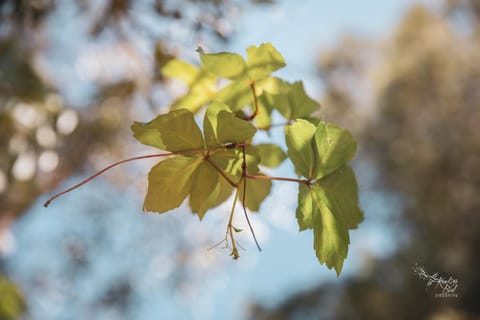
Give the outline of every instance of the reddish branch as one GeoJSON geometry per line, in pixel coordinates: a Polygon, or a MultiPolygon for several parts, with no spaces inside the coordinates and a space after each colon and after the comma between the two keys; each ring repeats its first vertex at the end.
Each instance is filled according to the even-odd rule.
{"type": "MultiPolygon", "coordinates": [[[[112,168],[124,163],[137,160],[160,157],[176,155],[187,155],[199,153],[212,151],[226,148],[226,146],[216,146],[203,149],[195,149],[175,152],[161,153],[139,156],[126,159],[116,162],[104,168],[77,184],[55,195],[49,199],[44,203],[44,207],[48,207],[51,202],[57,198],[65,194],[78,188],[94,179],[112,168]]],[[[243,147],[247,144],[235,144],[236,147],[243,147]]]]}
{"type": "Polygon", "coordinates": [[[252,234],[254,240],[259,251],[262,251],[257,240],[252,226],[247,213],[246,208],[245,202],[246,198],[246,193],[247,187],[246,189],[247,177],[247,173],[246,152],[246,147],[247,146],[243,145],[242,150],[243,155],[242,170],[243,188],[242,201],[242,205],[244,212],[245,217],[248,225],[252,234]]]}
{"type": "Polygon", "coordinates": [[[247,116],[243,119],[249,121],[250,121],[254,119],[258,114],[259,108],[258,103],[258,99],[256,93],[255,82],[253,81],[251,81],[249,85],[251,89],[253,95],[254,103],[254,112],[249,116],[247,116]]]}

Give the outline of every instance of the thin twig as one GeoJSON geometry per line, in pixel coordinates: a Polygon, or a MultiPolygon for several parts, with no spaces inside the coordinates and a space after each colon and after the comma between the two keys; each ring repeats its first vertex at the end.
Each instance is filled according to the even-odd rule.
{"type": "MultiPolygon", "coordinates": [[[[78,188],[92,180],[110,169],[124,163],[137,160],[160,157],[176,155],[187,155],[218,150],[227,148],[225,146],[214,146],[212,147],[173,152],[152,154],[148,155],[139,156],[126,159],[116,162],[104,168],[80,182],[69,188],[55,195],[49,199],[44,203],[44,207],[48,207],[51,202],[57,198],[65,194],[78,188]]],[[[246,144],[242,143],[243,144],[235,144],[235,147],[240,147],[244,148],[246,144]]]]}
{"type": "Polygon", "coordinates": [[[243,155],[242,170],[243,188],[242,201],[242,205],[244,212],[245,217],[256,245],[259,251],[262,251],[260,246],[256,238],[256,236],[250,221],[247,213],[245,204],[246,196],[246,191],[247,173],[246,152],[246,148],[244,145],[242,148],[243,155]]]}
{"type": "Polygon", "coordinates": [[[254,103],[254,111],[250,116],[246,116],[244,119],[248,121],[250,121],[254,119],[258,114],[259,110],[258,99],[256,94],[255,81],[251,81],[249,85],[251,89],[253,95],[254,103]]]}
{"type": "Polygon", "coordinates": [[[298,179],[292,178],[280,177],[276,177],[260,175],[251,175],[247,174],[246,177],[246,178],[251,179],[255,179],[272,180],[285,181],[298,183],[302,183],[307,185],[311,185],[312,184],[311,180],[298,179]]]}
{"type": "Polygon", "coordinates": [[[208,156],[206,159],[206,161],[210,163],[217,172],[233,187],[236,188],[239,186],[229,178],[224,171],[217,166],[208,156]]]}

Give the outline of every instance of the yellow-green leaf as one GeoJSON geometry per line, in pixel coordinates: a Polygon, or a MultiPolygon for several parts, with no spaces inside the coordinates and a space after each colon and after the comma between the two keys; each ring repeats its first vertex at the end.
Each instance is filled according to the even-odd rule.
{"type": "Polygon", "coordinates": [[[345,165],[351,160],[352,160],[356,152],[357,145],[355,140],[349,131],[334,125],[320,122],[317,127],[314,137],[314,145],[316,156],[316,163],[314,175],[315,178],[321,178],[331,173],[338,168],[345,165]]]}
{"type": "Polygon", "coordinates": [[[218,113],[217,120],[217,128],[216,132],[218,140],[223,144],[230,143],[240,143],[252,138],[257,131],[255,127],[248,121],[237,118],[234,114],[229,111],[222,110],[218,113]]]}
{"type": "Polygon", "coordinates": [[[320,108],[320,104],[316,101],[309,97],[305,91],[302,82],[299,81],[292,84],[289,91],[283,94],[267,94],[266,98],[269,104],[279,111],[287,120],[293,120],[304,117],[309,115],[320,108]]]}
{"type": "Polygon", "coordinates": [[[263,90],[269,93],[274,94],[284,94],[288,93],[291,88],[291,85],[287,82],[279,78],[275,77],[269,77],[256,82],[256,86],[259,90],[263,90]]]}
{"type": "Polygon", "coordinates": [[[334,268],[339,275],[347,254],[349,242],[349,230],[355,228],[363,219],[363,213],[360,208],[358,202],[358,188],[354,173],[350,167],[345,166],[340,168],[333,173],[317,181],[313,186],[309,187],[303,184],[299,186],[298,205],[296,212],[296,216],[301,230],[309,229],[313,229],[314,233],[314,247],[320,263],[325,263],[328,268],[334,268]]]}
{"type": "Polygon", "coordinates": [[[271,73],[285,66],[286,65],[283,57],[275,48],[271,43],[264,43],[258,47],[254,46],[250,46],[247,50],[247,65],[249,77],[252,80],[258,80],[267,77],[271,73]]]}
{"type": "Polygon", "coordinates": [[[214,95],[214,90],[205,90],[197,87],[193,87],[187,94],[179,98],[172,103],[172,109],[187,109],[194,113],[200,110],[202,106],[210,101],[214,95]]]}
{"type": "Polygon", "coordinates": [[[172,158],[167,159],[160,162],[151,169],[148,175],[148,179],[147,192],[144,203],[144,211],[163,213],[173,209],[179,207],[190,192],[194,173],[197,168],[203,161],[201,158],[193,157],[177,156],[172,158]]]}
{"type": "Polygon", "coordinates": [[[204,149],[204,141],[200,130],[195,122],[192,111],[184,109],[173,110],[168,113],[157,116],[155,119],[147,123],[134,122],[131,128],[134,134],[134,137],[142,143],[148,145],[164,150],[173,152],[189,150],[204,149]]]}
{"type": "Polygon", "coordinates": [[[299,184],[298,203],[296,211],[296,215],[297,221],[299,225],[300,231],[307,229],[313,229],[313,216],[318,209],[315,204],[313,199],[313,195],[310,191],[308,186],[304,184],[299,184]]]}
{"type": "Polygon", "coordinates": [[[312,178],[314,170],[314,166],[315,158],[312,146],[312,140],[316,130],[316,127],[308,121],[299,119],[293,124],[286,128],[286,142],[288,149],[287,153],[293,164],[297,172],[299,172],[303,177],[312,178]]]}
{"type": "Polygon", "coordinates": [[[203,123],[204,131],[205,142],[207,147],[218,146],[222,144],[219,140],[217,136],[217,127],[218,123],[217,119],[220,111],[230,111],[229,107],[223,103],[217,101],[213,101],[207,108],[205,114],[203,123]]]}
{"type": "Polygon", "coordinates": [[[358,189],[358,185],[356,180],[354,171],[348,166],[343,166],[331,174],[319,180],[315,184],[315,189],[318,189],[319,200],[325,204],[335,215],[341,222],[344,227],[350,229],[356,228],[363,219],[363,213],[359,206],[358,189]]]}
{"type": "Polygon", "coordinates": [[[203,65],[206,70],[220,77],[233,80],[238,79],[244,76],[246,72],[246,65],[243,57],[237,54],[233,53],[223,52],[218,53],[208,54],[199,54],[203,65]]]}
{"type": "Polygon", "coordinates": [[[17,286],[6,278],[0,275],[0,319],[4,320],[8,320],[21,319],[24,312],[25,312],[26,306],[22,293],[17,286]]]}
{"type": "Polygon", "coordinates": [[[189,88],[188,92],[184,96],[180,97],[172,103],[172,108],[175,109],[184,108],[196,112],[216,94],[216,77],[212,74],[189,63],[178,59],[172,59],[161,70],[163,76],[179,79],[186,84],[189,88]]]}
{"type": "Polygon", "coordinates": [[[250,104],[253,104],[253,97],[251,89],[248,80],[243,79],[241,80],[232,82],[218,91],[214,99],[224,103],[230,107],[233,112],[238,111],[250,104]]]}
{"type": "Polygon", "coordinates": [[[334,268],[338,276],[342,270],[343,264],[348,252],[349,238],[348,230],[344,228],[331,209],[318,200],[314,189],[312,197],[319,209],[313,216],[314,244],[314,248],[319,262],[326,265],[329,269],[334,268]]]}
{"type": "Polygon", "coordinates": [[[192,85],[197,78],[200,72],[199,68],[187,62],[181,60],[175,59],[171,59],[173,60],[168,61],[162,69],[161,74],[166,77],[176,78],[182,81],[187,85],[192,85]]]}
{"type": "Polygon", "coordinates": [[[203,161],[196,169],[193,179],[190,193],[189,204],[192,212],[197,213],[200,219],[202,219],[206,211],[216,205],[220,192],[219,174],[213,166],[206,161],[203,161]]]}
{"type": "Polygon", "coordinates": [[[260,159],[260,164],[264,166],[273,168],[278,166],[286,159],[286,155],[284,151],[278,146],[274,144],[267,143],[265,144],[259,144],[255,146],[259,149],[260,159]]]}
{"type": "MultiPolygon", "coordinates": [[[[271,191],[272,182],[270,180],[258,179],[247,179],[246,186],[245,205],[249,210],[254,211],[259,211],[260,206],[271,191]]],[[[243,199],[244,185],[245,184],[241,183],[239,198],[240,200],[243,199]]]]}

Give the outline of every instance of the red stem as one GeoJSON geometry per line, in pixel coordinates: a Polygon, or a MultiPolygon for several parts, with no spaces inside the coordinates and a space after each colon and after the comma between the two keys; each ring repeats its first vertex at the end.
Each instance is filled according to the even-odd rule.
{"type": "Polygon", "coordinates": [[[243,156],[242,168],[243,190],[242,201],[242,205],[244,212],[245,217],[256,245],[259,251],[262,251],[257,240],[252,226],[247,213],[245,203],[246,197],[246,193],[247,187],[246,189],[247,176],[247,172],[246,153],[246,149],[245,144],[242,148],[243,156]]]}
{"type": "Polygon", "coordinates": [[[239,186],[235,183],[226,175],[224,171],[217,166],[209,157],[206,157],[205,160],[210,163],[217,172],[233,187],[236,188],[239,186]]]}
{"type": "MultiPolygon", "coordinates": [[[[198,153],[206,151],[211,151],[225,148],[225,146],[215,146],[202,149],[196,149],[174,152],[153,154],[134,157],[122,160],[114,163],[104,168],[77,184],[55,195],[49,199],[44,203],[44,207],[48,207],[51,202],[57,198],[65,194],[78,188],[92,180],[110,169],[121,164],[132,161],[136,160],[159,157],[177,155],[186,155],[198,153]]],[[[235,147],[240,147],[244,148],[246,144],[242,143],[243,144],[235,144],[235,147]]]]}
{"type": "Polygon", "coordinates": [[[253,94],[254,100],[254,107],[255,107],[254,111],[250,116],[246,116],[244,119],[248,121],[250,121],[254,119],[257,115],[259,110],[258,101],[257,94],[256,96],[255,82],[251,80],[250,84],[249,84],[253,94]]]}

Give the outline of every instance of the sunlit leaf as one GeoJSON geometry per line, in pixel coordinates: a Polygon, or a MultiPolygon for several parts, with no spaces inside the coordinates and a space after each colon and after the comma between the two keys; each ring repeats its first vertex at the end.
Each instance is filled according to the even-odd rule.
{"type": "Polygon", "coordinates": [[[229,198],[233,191],[233,186],[222,176],[220,174],[218,179],[219,185],[219,191],[216,200],[211,203],[211,208],[217,207],[218,206],[223,203],[229,198]]]}
{"type": "Polygon", "coordinates": [[[218,140],[222,143],[239,143],[251,139],[256,132],[256,128],[248,121],[237,118],[234,114],[229,111],[221,110],[218,114],[217,129],[216,131],[218,140]]]}
{"type": "Polygon", "coordinates": [[[215,99],[224,103],[230,107],[232,111],[238,111],[247,105],[253,104],[253,98],[251,89],[248,80],[241,80],[232,82],[217,92],[215,99]]]}
{"type": "MultiPolygon", "coordinates": [[[[245,201],[245,205],[249,210],[254,211],[259,211],[260,206],[270,192],[272,184],[271,180],[257,179],[247,179],[245,201]]],[[[240,189],[239,199],[243,199],[243,192],[244,190],[242,182],[240,189]]]]}
{"type": "Polygon", "coordinates": [[[350,167],[342,167],[333,174],[325,177],[317,182],[311,187],[304,185],[299,186],[298,206],[296,212],[297,220],[301,230],[307,229],[313,229],[314,233],[314,247],[320,263],[325,263],[328,268],[334,268],[339,275],[347,254],[349,242],[349,237],[348,230],[356,227],[363,219],[363,213],[359,207],[358,202],[358,189],[356,180],[353,172],[350,167]]]}
{"type": "Polygon", "coordinates": [[[217,125],[218,115],[220,111],[230,111],[229,107],[225,104],[217,101],[213,101],[207,108],[205,114],[203,123],[204,131],[205,142],[207,147],[222,145],[217,136],[217,125]]]}
{"type": "Polygon", "coordinates": [[[299,225],[300,231],[307,229],[313,229],[313,216],[316,212],[318,210],[314,202],[313,198],[313,194],[308,187],[304,184],[300,184],[299,187],[298,198],[298,202],[296,211],[296,215],[297,221],[299,225]]]}
{"type": "Polygon", "coordinates": [[[178,79],[184,82],[189,88],[188,92],[183,96],[179,98],[172,103],[172,108],[175,109],[184,108],[196,112],[205,104],[213,98],[216,93],[216,77],[206,71],[181,60],[172,59],[161,70],[163,76],[178,79]]]}
{"type": "Polygon", "coordinates": [[[314,152],[312,146],[312,139],[314,136],[316,128],[313,124],[305,120],[297,120],[293,125],[286,127],[286,142],[288,149],[287,153],[293,164],[297,172],[298,172],[303,176],[309,178],[313,177],[315,160],[314,152]]]}
{"type": "Polygon", "coordinates": [[[161,74],[166,77],[176,78],[182,81],[187,85],[192,85],[197,78],[200,72],[199,68],[191,64],[181,60],[176,59],[172,59],[165,64],[161,70],[161,74]]]}
{"type": "Polygon", "coordinates": [[[200,130],[195,122],[192,112],[185,109],[172,110],[168,113],[157,116],[155,119],[147,123],[134,122],[131,128],[134,134],[134,137],[142,143],[148,145],[164,150],[173,152],[199,149],[203,149],[204,145],[203,138],[200,130]]]}
{"type": "Polygon", "coordinates": [[[258,47],[254,46],[250,46],[247,50],[247,65],[249,77],[252,80],[258,80],[267,77],[271,73],[285,66],[285,62],[281,54],[274,48],[272,44],[268,43],[264,43],[258,47]]]}
{"type": "Polygon", "coordinates": [[[356,228],[359,223],[363,220],[363,213],[359,206],[358,189],[358,185],[353,170],[348,166],[343,166],[331,174],[317,181],[314,186],[318,191],[319,199],[328,206],[335,215],[342,223],[342,225],[349,229],[356,228]]]}
{"type": "Polygon", "coordinates": [[[221,53],[205,54],[200,54],[201,61],[205,69],[214,74],[220,77],[233,80],[241,78],[245,75],[246,71],[246,65],[244,59],[239,55],[234,53],[220,52],[221,53]]]}
{"type": "Polygon", "coordinates": [[[213,90],[205,89],[197,87],[199,86],[194,86],[187,94],[174,101],[172,104],[172,109],[187,109],[195,113],[203,106],[211,100],[215,93],[213,90]]]}
{"type": "Polygon", "coordinates": [[[147,192],[144,203],[144,211],[163,213],[173,209],[179,207],[190,192],[193,181],[193,175],[197,167],[204,161],[200,158],[194,157],[177,156],[160,162],[151,169],[148,175],[148,179],[147,192]]]}
{"type": "Polygon", "coordinates": [[[291,88],[291,85],[287,82],[279,78],[275,77],[269,77],[256,82],[256,86],[259,90],[263,90],[269,93],[274,94],[285,94],[289,92],[291,88]]]}
{"type": "Polygon", "coordinates": [[[194,213],[197,213],[200,219],[202,219],[206,211],[216,205],[220,192],[220,188],[219,175],[212,165],[205,161],[196,168],[194,175],[191,188],[189,202],[190,207],[194,213]]]}
{"type": "Polygon", "coordinates": [[[276,109],[288,120],[294,120],[309,115],[320,108],[320,104],[316,101],[309,97],[305,91],[302,82],[299,81],[292,84],[289,91],[283,94],[272,94],[266,95],[266,99],[271,106],[276,109]]]}
{"type": "Polygon", "coordinates": [[[256,123],[257,128],[262,129],[269,130],[272,124],[271,114],[273,109],[271,105],[265,99],[265,94],[262,94],[258,99],[258,105],[259,107],[257,115],[254,119],[255,125],[256,123]]]}
{"type": "Polygon", "coordinates": [[[259,151],[260,157],[260,164],[264,166],[273,168],[278,166],[286,159],[286,155],[284,151],[278,146],[270,143],[260,144],[256,145],[259,151]]]}
{"type": "Polygon", "coordinates": [[[315,171],[313,175],[316,178],[321,178],[329,174],[338,168],[348,163],[355,155],[357,146],[355,140],[349,131],[334,125],[320,122],[317,127],[314,138],[314,142],[315,152],[317,156],[316,161],[315,171]]]}

